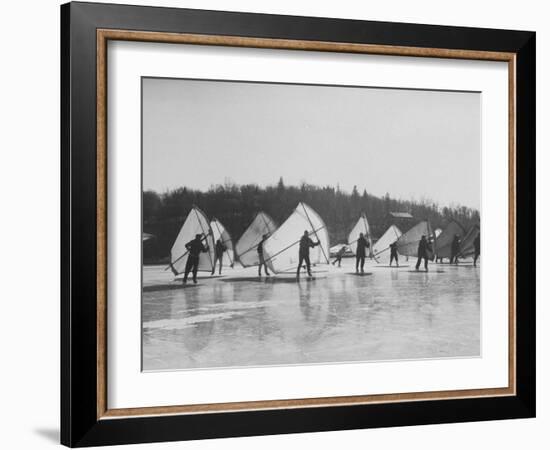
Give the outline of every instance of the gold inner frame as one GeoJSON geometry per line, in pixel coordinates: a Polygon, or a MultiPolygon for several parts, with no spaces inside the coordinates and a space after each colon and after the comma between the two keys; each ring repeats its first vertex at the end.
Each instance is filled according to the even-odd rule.
{"type": "Polygon", "coordinates": [[[512,396],[516,394],[516,174],[516,152],[515,141],[516,119],[516,54],[512,53],[436,48],[429,48],[331,42],[257,38],[229,36],[168,33],[107,29],[97,29],[97,234],[97,419],[111,419],[119,417],[226,412],[253,410],[335,406],[429,400],[440,400],[480,397],[512,396]],[[372,54],[417,57],[423,57],[499,61],[508,63],[509,85],[509,131],[509,178],[508,182],[509,224],[508,238],[509,250],[509,317],[508,321],[509,337],[509,349],[508,386],[500,388],[439,391],[368,395],[254,401],[190,405],[156,406],[132,408],[109,409],[107,402],[107,192],[107,45],[109,40],[206,45],[314,51],[372,54]]]}

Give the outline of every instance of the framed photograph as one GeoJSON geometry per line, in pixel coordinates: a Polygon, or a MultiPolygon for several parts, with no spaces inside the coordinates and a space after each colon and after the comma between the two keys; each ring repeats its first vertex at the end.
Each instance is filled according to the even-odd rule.
{"type": "Polygon", "coordinates": [[[61,72],[62,156],[61,441],[69,447],[535,417],[535,32],[69,2],[61,7],[61,72]]]}

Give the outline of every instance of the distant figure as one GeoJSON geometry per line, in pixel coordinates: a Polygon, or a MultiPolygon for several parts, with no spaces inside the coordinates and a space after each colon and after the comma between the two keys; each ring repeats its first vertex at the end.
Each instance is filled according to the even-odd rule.
{"type": "Polygon", "coordinates": [[[259,260],[258,272],[258,276],[261,277],[261,272],[262,266],[264,267],[265,275],[270,277],[270,273],[268,271],[263,252],[263,246],[264,242],[269,238],[268,234],[263,234],[262,238],[257,247],[257,252],[259,260]]]}
{"type": "Polygon", "coordinates": [[[332,264],[332,265],[336,265],[334,264],[338,263],[338,267],[341,267],[341,261],[347,249],[347,245],[343,245],[338,251],[336,254],[335,259],[332,264]]]}
{"type": "Polygon", "coordinates": [[[212,270],[211,275],[214,275],[215,271],[216,264],[219,260],[219,274],[220,276],[222,272],[223,256],[225,251],[226,253],[227,248],[224,244],[219,238],[216,242],[215,247],[215,254],[213,266],[212,270]]]}
{"type": "Polygon", "coordinates": [[[398,258],[397,245],[397,241],[395,241],[389,246],[390,250],[390,261],[389,265],[391,266],[394,259],[398,268],[399,266],[398,258]]]}
{"type": "Polygon", "coordinates": [[[458,257],[460,246],[460,242],[461,242],[458,234],[455,234],[451,246],[451,254],[450,263],[451,265],[454,261],[454,264],[458,264],[458,257]]]}
{"type": "Polygon", "coordinates": [[[480,255],[480,234],[478,234],[473,243],[474,247],[474,264],[473,262],[474,267],[477,267],[477,261],[480,255]]]}
{"type": "Polygon", "coordinates": [[[187,283],[188,276],[191,271],[193,275],[193,281],[196,285],[197,281],[197,272],[198,270],[200,253],[208,251],[208,247],[202,244],[203,239],[201,234],[196,234],[195,238],[184,245],[188,252],[188,256],[185,268],[183,283],[187,283]]]}
{"type": "Polygon", "coordinates": [[[318,240],[315,244],[309,237],[309,234],[307,230],[305,230],[303,235],[300,240],[299,245],[299,260],[296,275],[297,278],[299,278],[302,265],[305,262],[308,274],[311,278],[311,267],[309,255],[309,249],[321,244],[318,240]]]}
{"type": "Polygon", "coordinates": [[[418,249],[418,257],[416,265],[416,270],[419,270],[422,259],[424,259],[424,267],[427,272],[428,270],[428,252],[430,248],[428,247],[430,247],[425,235],[422,235],[422,236],[419,242],[418,249]]]}
{"type": "Polygon", "coordinates": [[[362,274],[364,272],[364,266],[366,254],[366,249],[370,247],[369,243],[361,232],[357,241],[356,258],[356,273],[359,273],[359,266],[362,274]]]}

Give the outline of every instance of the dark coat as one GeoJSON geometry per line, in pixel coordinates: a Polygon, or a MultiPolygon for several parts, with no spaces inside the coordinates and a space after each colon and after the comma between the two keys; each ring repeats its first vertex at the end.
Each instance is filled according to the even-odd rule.
{"type": "Polygon", "coordinates": [[[263,255],[263,245],[266,239],[263,239],[258,243],[257,248],[257,252],[259,255],[263,255]]]}
{"type": "Polygon", "coordinates": [[[218,257],[222,256],[225,251],[227,250],[227,247],[220,241],[218,242],[216,242],[215,251],[216,256],[218,257]]]}
{"type": "Polygon", "coordinates": [[[299,247],[299,254],[303,256],[309,256],[309,249],[314,247],[320,244],[319,242],[315,243],[307,236],[302,236],[300,240],[299,247]]]}
{"type": "Polygon", "coordinates": [[[459,238],[455,236],[453,240],[451,245],[451,249],[452,253],[456,255],[459,251],[460,245],[460,240],[459,238]]]}
{"type": "Polygon", "coordinates": [[[203,239],[199,239],[195,238],[187,243],[185,246],[189,253],[189,256],[198,258],[201,252],[207,252],[208,249],[203,245],[202,240],[203,239]]]}
{"type": "Polygon", "coordinates": [[[418,249],[418,257],[421,258],[428,258],[428,251],[430,248],[428,243],[427,240],[422,240],[422,238],[419,242],[418,249]]]}
{"type": "Polygon", "coordinates": [[[363,258],[366,254],[366,249],[370,247],[369,243],[365,237],[360,237],[357,241],[357,246],[356,255],[359,256],[363,256],[363,258]]]}

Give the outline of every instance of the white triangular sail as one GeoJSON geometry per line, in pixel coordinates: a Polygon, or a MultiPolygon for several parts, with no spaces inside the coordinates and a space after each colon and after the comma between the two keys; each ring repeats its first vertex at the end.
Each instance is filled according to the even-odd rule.
{"type": "Polygon", "coordinates": [[[351,250],[354,255],[356,254],[357,246],[357,242],[361,233],[363,233],[369,244],[368,255],[372,257],[372,249],[373,247],[372,242],[372,238],[368,221],[366,215],[363,213],[351,231],[348,236],[348,244],[351,250]]]}
{"type": "Polygon", "coordinates": [[[391,225],[386,231],[376,242],[373,246],[373,257],[378,263],[387,262],[389,261],[391,252],[390,251],[390,245],[398,240],[402,233],[397,226],[391,225]]]}
{"type": "Polygon", "coordinates": [[[451,258],[452,250],[452,245],[455,235],[458,235],[460,240],[462,240],[465,234],[465,231],[461,224],[454,220],[450,220],[449,224],[445,228],[438,236],[436,234],[435,249],[435,253],[437,258],[451,258]]]}
{"type": "MultiPolygon", "coordinates": [[[[433,249],[434,239],[433,233],[430,225],[428,221],[422,221],[400,236],[397,242],[397,247],[398,253],[405,256],[414,257],[418,257],[418,246],[422,235],[424,235],[429,242],[429,246],[433,249]]],[[[433,260],[433,251],[428,251],[428,258],[433,260]]]]}
{"type": "Polygon", "coordinates": [[[467,233],[464,237],[461,243],[459,253],[461,257],[466,257],[474,255],[474,241],[476,237],[480,234],[480,229],[478,225],[474,225],[469,229],[467,233]]]}
{"type": "Polygon", "coordinates": [[[327,227],[319,215],[310,207],[304,203],[299,203],[297,207],[284,223],[268,238],[264,244],[264,255],[266,262],[271,270],[276,273],[292,270],[295,271],[299,261],[299,243],[304,231],[307,231],[309,236],[313,242],[319,241],[321,244],[310,249],[310,261],[312,265],[329,263],[329,237],[327,227]]]}
{"type": "Polygon", "coordinates": [[[210,223],[211,228],[213,233],[213,240],[215,245],[219,239],[226,248],[226,250],[223,255],[223,267],[233,267],[234,261],[234,251],[233,242],[229,233],[223,225],[218,219],[214,218],[210,223]]]}
{"type": "Polygon", "coordinates": [[[440,228],[436,228],[434,231],[435,238],[437,239],[442,232],[442,229],[440,228]]]}
{"type": "Polygon", "coordinates": [[[235,256],[244,267],[255,266],[259,264],[259,260],[257,252],[257,247],[262,238],[266,233],[269,237],[277,228],[277,225],[270,216],[263,212],[258,212],[252,222],[240,238],[235,247],[235,256]]]}
{"type": "Polygon", "coordinates": [[[180,230],[171,250],[171,268],[175,273],[180,274],[184,272],[188,256],[188,252],[185,245],[195,238],[197,234],[203,235],[203,243],[209,250],[200,254],[199,259],[199,270],[211,272],[213,267],[214,253],[214,243],[213,236],[208,219],[202,211],[197,207],[193,207],[180,230]]]}

